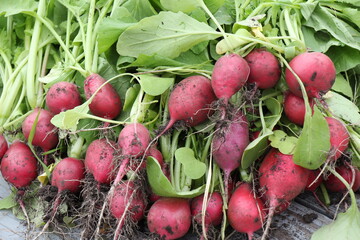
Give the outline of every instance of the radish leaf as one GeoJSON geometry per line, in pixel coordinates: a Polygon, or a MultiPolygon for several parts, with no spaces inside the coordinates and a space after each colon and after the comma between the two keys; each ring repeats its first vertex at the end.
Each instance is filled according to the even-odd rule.
{"type": "Polygon", "coordinates": [[[140,21],[135,25],[130,27],[123,32],[120,36],[117,43],[117,52],[121,55],[137,57],[141,54],[150,55],[157,54],[171,58],[175,58],[192,47],[201,42],[217,38],[222,34],[216,31],[208,25],[200,22],[189,16],[181,12],[176,13],[170,12],[161,12],[157,15],[145,18],[140,21]]]}

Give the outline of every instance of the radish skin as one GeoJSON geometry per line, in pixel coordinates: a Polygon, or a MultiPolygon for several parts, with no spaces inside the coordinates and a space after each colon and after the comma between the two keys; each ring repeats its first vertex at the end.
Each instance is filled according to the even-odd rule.
{"type": "Polygon", "coordinates": [[[75,108],[77,106],[81,105],[82,102],[78,88],[75,84],[68,82],[59,82],[50,87],[50,88],[46,95],[46,104],[49,109],[53,114],[57,114],[63,111],[64,111],[75,108]]]}
{"type": "Polygon", "coordinates": [[[8,149],[8,145],[7,141],[2,133],[1,135],[0,133],[0,162],[3,157],[5,153],[8,149]]]}

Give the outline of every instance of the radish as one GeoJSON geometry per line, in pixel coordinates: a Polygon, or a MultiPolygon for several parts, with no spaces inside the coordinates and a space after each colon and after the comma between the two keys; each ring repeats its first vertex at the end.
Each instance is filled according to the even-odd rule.
{"type": "Polygon", "coordinates": [[[325,117],[326,120],[328,124],[330,133],[330,143],[331,145],[330,156],[333,161],[337,160],[343,153],[348,147],[350,137],[348,132],[346,128],[343,123],[336,119],[331,117],[325,117]]]}
{"type": "Polygon", "coordinates": [[[191,224],[191,213],[189,201],[186,199],[165,197],[158,200],[150,207],[147,218],[147,224],[150,232],[155,233],[161,238],[166,240],[175,239],[179,238],[183,236],[189,231],[191,224]]]}
{"type": "MultiPolygon", "coordinates": [[[[305,109],[305,103],[302,97],[299,97],[290,92],[286,92],[284,99],[284,110],[285,114],[290,121],[301,126],[303,126],[305,117],[306,110],[305,109]]],[[[308,100],[312,109],[314,104],[314,103],[313,99],[308,100]]]]}
{"type": "MultiPolygon", "coordinates": [[[[351,168],[351,167],[354,169],[355,173],[355,178],[354,183],[351,189],[355,192],[359,190],[360,188],[360,170],[352,166],[339,165],[341,166],[336,167],[335,170],[338,173],[350,184],[351,184],[354,178],[351,168]]],[[[324,182],[325,186],[329,191],[334,192],[344,192],[348,191],[347,187],[334,175],[330,174],[326,179],[324,182]]]]}
{"type": "Polygon", "coordinates": [[[280,78],[281,74],[281,70],[279,61],[277,59],[273,54],[266,50],[261,48],[257,48],[248,54],[245,58],[250,68],[250,74],[247,82],[255,84],[257,88],[262,89],[266,89],[274,87],[280,78]]]}
{"type": "MultiPolygon", "coordinates": [[[[113,87],[110,83],[106,83],[96,94],[89,106],[91,112],[95,115],[104,118],[109,119],[113,119],[117,117],[120,113],[122,109],[122,103],[120,97],[113,87]]],[[[95,73],[93,73],[85,79],[84,84],[84,88],[86,99],[89,99],[96,91],[100,86],[107,81],[99,75],[95,73]]]]}
{"type": "Polygon", "coordinates": [[[263,202],[260,198],[256,197],[249,183],[241,183],[237,188],[232,195],[229,202],[228,207],[227,214],[230,225],[238,232],[247,233],[249,240],[253,239],[253,233],[261,228],[264,222],[266,213],[263,202]]]}
{"type": "Polygon", "coordinates": [[[2,175],[4,179],[18,189],[17,196],[17,201],[23,212],[26,218],[28,226],[30,226],[30,222],[26,211],[24,202],[23,197],[25,193],[24,188],[30,185],[32,181],[36,179],[37,175],[37,161],[30,148],[25,143],[18,141],[13,142],[5,153],[1,162],[0,169],[2,175]]]}
{"type": "Polygon", "coordinates": [[[114,239],[118,239],[120,233],[123,226],[125,222],[125,218],[128,217],[134,222],[140,221],[144,216],[146,206],[146,202],[143,193],[139,187],[135,185],[133,181],[125,181],[115,187],[114,193],[111,198],[109,204],[110,213],[111,213],[113,217],[117,218],[119,220],[117,229],[116,230],[114,239]]]}
{"type": "Polygon", "coordinates": [[[158,136],[160,136],[173,126],[174,123],[181,120],[186,122],[190,126],[195,126],[205,121],[211,113],[209,108],[212,102],[215,101],[216,97],[211,86],[211,83],[209,79],[203,76],[195,75],[186,78],[179,82],[172,91],[169,98],[168,102],[168,106],[169,110],[170,120],[165,128],[158,136]]]}
{"type": "Polygon", "coordinates": [[[277,207],[285,202],[289,202],[301,193],[305,189],[310,172],[311,171],[295,164],[294,164],[292,155],[283,154],[276,149],[271,149],[269,153],[265,157],[262,162],[259,169],[259,183],[260,189],[264,191],[263,195],[269,207],[269,212],[266,227],[262,239],[265,239],[269,230],[272,219],[277,207]]]}
{"type": "MultiPolygon", "coordinates": [[[[205,223],[204,221],[205,231],[207,231],[209,227],[210,226],[217,226],[221,224],[223,217],[222,209],[223,207],[223,200],[221,194],[218,192],[214,192],[210,194],[206,204],[205,217],[205,223]]],[[[199,224],[202,224],[203,217],[202,215],[202,211],[204,198],[204,194],[201,194],[201,195],[194,198],[191,202],[191,214],[196,222],[199,224]]]]}
{"type": "Polygon", "coordinates": [[[320,170],[318,169],[316,170],[314,170],[310,171],[310,172],[307,183],[305,190],[313,192],[315,194],[316,189],[320,186],[323,181],[323,179],[322,177],[318,177],[320,173],[320,170]]]}
{"type": "Polygon", "coordinates": [[[123,155],[128,155],[138,157],[144,154],[147,149],[149,144],[151,140],[149,131],[145,126],[140,123],[130,123],[132,124],[127,124],[121,131],[118,138],[118,144],[123,155]]]}
{"type": "MultiPolygon", "coordinates": [[[[289,64],[292,69],[296,73],[303,83],[306,91],[309,98],[320,98],[324,94],[331,88],[335,81],[336,75],[336,70],[334,64],[330,58],[324,54],[319,52],[307,52],[299,55],[295,57],[291,60],[289,64]]],[[[300,86],[296,78],[292,72],[288,69],[286,69],[285,74],[285,78],[291,92],[300,98],[302,95],[300,86]]]]}
{"type": "Polygon", "coordinates": [[[154,158],[159,162],[160,166],[163,166],[164,164],[163,156],[161,152],[162,151],[159,151],[156,147],[152,146],[153,147],[150,147],[148,152],[146,153],[147,157],[150,156],[154,158]]]}
{"type": "Polygon", "coordinates": [[[6,139],[5,138],[3,134],[0,134],[0,160],[1,160],[5,153],[8,149],[8,144],[6,139]]]}
{"type": "Polygon", "coordinates": [[[50,219],[44,226],[42,230],[35,239],[36,239],[45,232],[48,227],[55,217],[56,214],[61,203],[61,198],[64,193],[68,191],[76,195],[81,189],[81,183],[85,176],[85,167],[83,161],[75,158],[68,157],[61,160],[55,167],[52,173],[51,180],[51,185],[57,187],[58,191],[52,206],[51,207],[50,219]]]}
{"type": "Polygon", "coordinates": [[[93,141],[88,147],[86,152],[85,161],[84,160],[86,170],[93,175],[95,180],[99,183],[106,184],[110,184],[111,180],[113,180],[114,160],[116,149],[115,150],[116,143],[110,140],[104,139],[99,139],[93,141]]]}
{"type": "Polygon", "coordinates": [[[77,87],[75,84],[68,82],[59,82],[50,87],[50,88],[46,95],[46,104],[49,109],[53,114],[57,114],[63,111],[64,111],[75,108],[77,106],[81,105],[82,101],[77,87]]]}
{"type": "Polygon", "coordinates": [[[212,74],[211,85],[217,98],[222,99],[226,105],[229,99],[244,86],[244,85],[248,79],[250,72],[250,68],[246,60],[239,55],[234,53],[220,57],[216,62],[212,74]]]}
{"type": "Polygon", "coordinates": [[[35,157],[29,147],[25,143],[18,141],[14,141],[10,146],[6,152],[1,162],[1,172],[4,179],[13,185],[17,188],[21,188],[29,186],[33,180],[35,180],[37,176],[37,161],[35,157]]]}
{"type": "Polygon", "coordinates": [[[229,123],[226,123],[225,126],[221,126],[221,130],[216,132],[212,140],[213,148],[212,153],[214,159],[218,165],[224,172],[224,179],[225,189],[228,189],[228,184],[231,172],[240,166],[242,156],[245,149],[249,143],[249,132],[248,123],[246,118],[241,112],[237,112],[230,120],[229,123]]]}
{"type": "Polygon", "coordinates": [[[38,146],[45,152],[50,150],[54,148],[58,143],[58,135],[56,131],[56,127],[50,122],[53,116],[53,114],[48,111],[44,109],[37,108],[29,115],[28,115],[22,124],[22,131],[26,139],[28,140],[31,130],[37,118],[36,128],[35,129],[35,133],[32,141],[32,145],[38,146]]]}

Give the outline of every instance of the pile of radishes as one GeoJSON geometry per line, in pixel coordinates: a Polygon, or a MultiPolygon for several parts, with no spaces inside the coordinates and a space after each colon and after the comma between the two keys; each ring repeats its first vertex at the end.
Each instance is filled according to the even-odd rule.
{"type": "MultiPolygon", "coordinates": [[[[98,139],[89,142],[75,133],[60,130],[51,123],[54,116],[86,105],[88,100],[89,113],[101,119],[116,120],[123,110],[121,98],[113,86],[96,73],[90,74],[81,87],[69,82],[58,82],[48,89],[44,106],[34,109],[27,115],[22,124],[22,138],[14,140],[6,131],[0,137],[1,174],[17,190],[17,200],[25,215],[27,211],[25,196],[27,191],[36,192],[51,185],[57,189],[57,194],[49,200],[47,216],[39,235],[44,234],[46,229],[61,225],[64,213],[59,211],[60,204],[66,204],[70,207],[74,198],[81,203],[77,213],[71,216],[74,224],[81,227],[81,237],[85,239],[107,236],[117,239],[131,235],[140,221],[146,222],[145,232],[150,236],[165,239],[178,239],[200,227],[199,233],[204,240],[223,234],[225,228],[232,228],[253,238],[255,232],[267,239],[271,221],[274,215],[286,210],[292,200],[305,190],[314,192],[321,183],[331,192],[348,192],[347,188],[333,175],[326,171],[327,167],[332,167],[357,191],[360,187],[360,172],[357,167],[351,165],[351,154],[347,152],[350,137],[344,121],[331,114],[322,98],[334,84],[336,73],[334,65],[326,55],[316,52],[302,53],[291,60],[288,67],[268,50],[259,47],[245,56],[232,53],[220,57],[215,63],[211,76],[193,74],[182,79],[172,88],[155,124],[148,124],[134,121],[116,125],[109,121],[98,126],[98,139]],[[244,150],[267,132],[274,130],[274,126],[266,125],[264,117],[270,110],[259,104],[259,96],[270,89],[276,89],[274,96],[282,100],[283,113],[282,118],[295,124],[300,130],[304,123],[307,105],[321,109],[328,126],[330,138],[330,148],[325,161],[317,170],[304,168],[294,163],[292,154],[286,154],[267,143],[262,155],[246,169],[242,165],[244,150]],[[148,182],[146,167],[148,157],[156,159],[159,167],[171,184],[178,166],[180,175],[186,173],[180,162],[174,162],[174,151],[164,153],[159,142],[173,137],[174,147],[191,146],[196,156],[202,156],[208,172],[197,180],[184,177],[189,191],[200,185],[207,186],[192,195],[180,190],[177,196],[159,196],[159,192],[154,193],[148,182]],[[279,91],[281,83],[286,90],[279,91]],[[209,149],[197,149],[205,145],[209,149]],[[196,143],[201,140],[210,144],[196,143]],[[84,95],[80,95],[80,89],[84,90],[84,95]],[[44,181],[39,175],[46,176],[44,181]]],[[[291,135],[285,124],[277,124],[275,128],[291,135]]]]}

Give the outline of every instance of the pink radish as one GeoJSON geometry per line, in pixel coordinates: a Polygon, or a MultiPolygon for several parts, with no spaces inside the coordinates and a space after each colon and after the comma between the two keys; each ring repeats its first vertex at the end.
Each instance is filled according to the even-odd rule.
{"type": "Polygon", "coordinates": [[[139,186],[135,186],[134,182],[130,181],[125,181],[115,187],[114,193],[111,198],[109,204],[109,208],[111,213],[113,217],[117,218],[119,220],[117,229],[116,230],[114,239],[118,239],[120,233],[125,221],[124,221],[126,216],[130,217],[133,222],[137,222],[141,220],[144,216],[146,205],[145,197],[139,186]]]}
{"type": "Polygon", "coordinates": [[[262,162],[259,169],[259,182],[260,188],[264,191],[263,195],[269,207],[269,212],[266,227],[262,239],[265,239],[269,230],[272,219],[277,207],[285,202],[289,202],[301,193],[305,189],[310,172],[311,171],[295,164],[294,164],[292,155],[283,154],[276,149],[271,149],[269,153],[265,157],[262,162]]]}
{"type": "MultiPolygon", "coordinates": [[[[324,182],[327,189],[332,192],[345,192],[348,190],[344,184],[334,175],[330,174],[324,182]]],[[[354,178],[350,166],[341,165],[337,167],[336,166],[335,171],[339,174],[350,184],[351,184],[354,178]]],[[[355,177],[354,184],[352,188],[354,192],[358,191],[360,188],[360,172],[357,168],[353,167],[355,171],[355,177]]]]}
{"type": "MultiPolygon", "coordinates": [[[[331,88],[335,81],[336,74],[336,70],[334,64],[330,58],[324,54],[319,52],[307,52],[299,55],[295,57],[290,61],[289,65],[293,70],[299,77],[303,83],[305,87],[307,94],[309,98],[320,98],[324,94],[331,88]]],[[[291,92],[300,98],[302,95],[300,86],[296,78],[292,72],[288,69],[286,69],[285,74],[285,78],[291,92]]]]}
{"type": "Polygon", "coordinates": [[[230,225],[238,232],[247,233],[249,240],[253,239],[253,233],[261,228],[264,222],[266,214],[265,208],[263,203],[260,198],[256,197],[249,183],[242,183],[237,188],[232,195],[229,202],[228,207],[227,214],[230,225]]]}
{"type": "Polygon", "coordinates": [[[246,118],[241,112],[237,112],[232,118],[228,125],[222,126],[221,130],[216,132],[214,136],[212,141],[213,145],[213,155],[214,159],[218,165],[224,172],[224,177],[225,189],[228,189],[228,185],[230,174],[231,172],[240,166],[242,156],[245,149],[249,143],[249,132],[248,123],[246,118]]]}
{"type": "Polygon", "coordinates": [[[224,101],[226,105],[229,99],[244,86],[244,85],[248,79],[250,72],[250,68],[246,60],[239,55],[234,53],[220,57],[216,62],[213,71],[211,80],[211,84],[215,94],[217,98],[225,100],[224,101]]]}
{"type": "Polygon", "coordinates": [[[160,133],[158,137],[160,136],[173,126],[174,123],[181,120],[186,122],[190,126],[195,126],[205,121],[211,113],[210,109],[210,105],[216,98],[216,97],[211,86],[211,83],[209,79],[203,76],[195,75],[196,76],[191,76],[184,79],[177,84],[171,93],[168,102],[168,106],[169,110],[170,120],[164,130],[160,133]]]}
{"type": "MultiPolygon", "coordinates": [[[[132,123],[126,125],[121,131],[119,135],[118,142],[119,147],[121,152],[124,157],[121,163],[115,179],[114,181],[114,185],[117,185],[125,175],[128,168],[129,163],[132,158],[135,162],[135,159],[140,157],[145,154],[149,146],[151,140],[150,138],[150,134],[148,130],[145,126],[140,123],[132,123]]],[[[143,160],[145,159],[140,159],[143,160]]]]}
{"type": "Polygon", "coordinates": [[[40,147],[45,152],[50,150],[54,148],[58,143],[58,135],[56,131],[56,127],[50,122],[53,116],[53,114],[46,110],[38,108],[35,108],[31,114],[27,116],[22,125],[22,131],[26,139],[28,139],[32,128],[34,123],[38,117],[34,136],[32,141],[32,145],[40,147]]]}
{"type": "Polygon", "coordinates": [[[189,201],[187,199],[175,198],[165,198],[165,197],[158,200],[150,207],[147,218],[147,224],[150,232],[158,234],[160,238],[168,240],[173,239],[177,239],[184,236],[189,230],[191,225],[191,213],[189,201]]]}
{"type": "MultiPolygon", "coordinates": [[[[110,83],[106,83],[96,94],[89,106],[90,110],[94,115],[108,119],[113,119],[117,117],[120,113],[122,109],[122,103],[119,95],[110,83]]],[[[85,79],[84,84],[84,88],[86,99],[89,99],[96,91],[100,86],[107,81],[98,74],[93,73],[85,79]]]]}
{"type": "Polygon", "coordinates": [[[9,148],[6,152],[1,162],[1,172],[5,180],[12,184],[17,188],[28,187],[34,179],[35,180],[37,176],[37,161],[35,157],[29,147],[24,143],[19,141],[15,141],[15,142],[11,144],[9,148]]]}
{"type": "Polygon", "coordinates": [[[273,54],[266,50],[261,48],[255,49],[246,56],[245,59],[247,61],[250,68],[250,74],[247,82],[255,84],[257,88],[262,89],[266,89],[274,87],[280,78],[281,74],[281,70],[279,61],[277,59],[273,54]]]}
{"type": "Polygon", "coordinates": [[[346,128],[343,123],[336,119],[331,117],[325,117],[329,127],[330,133],[331,155],[331,159],[335,161],[336,160],[342,155],[344,151],[348,148],[350,136],[346,128]]]}
{"type": "MultiPolygon", "coordinates": [[[[205,223],[204,223],[206,232],[208,230],[209,226],[217,226],[221,224],[223,217],[223,211],[222,213],[223,205],[223,200],[221,194],[218,192],[212,192],[214,193],[210,193],[208,200],[206,204],[205,217],[205,223]]],[[[194,219],[198,224],[202,224],[202,210],[204,199],[204,194],[201,194],[201,195],[194,198],[191,202],[191,213],[194,219]]]]}
{"type": "Polygon", "coordinates": [[[110,184],[111,180],[113,180],[114,162],[115,153],[116,149],[115,150],[116,143],[110,140],[103,139],[99,139],[93,141],[88,147],[86,154],[84,163],[87,170],[93,175],[95,180],[99,183],[106,184],[110,184]]]}
{"type": "MultiPolygon", "coordinates": [[[[285,93],[284,104],[284,110],[285,114],[290,121],[301,126],[304,124],[305,114],[306,112],[305,107],[305,103],[302,97],[299,97],[290,92],[285,93]]],[[[314,103],[313,99],[308,100],[312,109],[314,104],[314,103]]]]}
{"type": "Polygon", "coordinates": [[[59,82],[50,87],[50,88],[46,95],[46,104],[51,112],[54,114],[57,114],[63,111],[64,111],[75,108],[77,106],[81,105],[82,101],[81,100],[80,94],[76,85],[72,83],[68,82],[59,82]]]}
{"type": "Polygon", "coordinates": [[[37,161],[30,148],[24,143],[19,141],[13,142],[5,153],[1,162],[0,169],[2,175],[4,179],[18,189],[17,196],[16,198],[26,218],[28,224],[29,226],[30,222],[25,208],[25,204],[23,200],[23,197],[25,193],[24,188],[29,186],[37,176],[37,161]]]}
{"type": "Polygon", "coordinates": [[[1,160],[5,153],[8,149],[8,144],[6,139],[5,138],[3,134],[0,134],[0,160],[1,160]]]}

